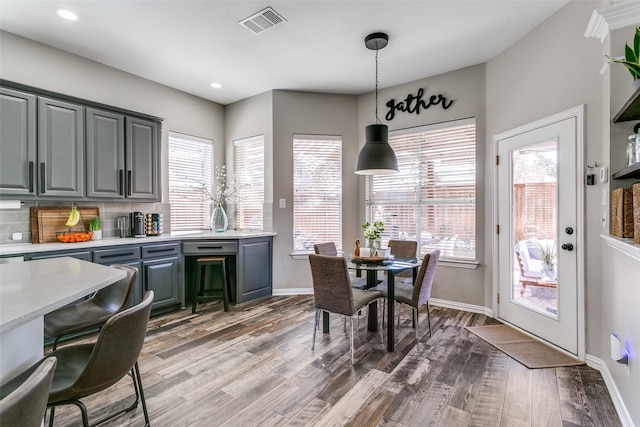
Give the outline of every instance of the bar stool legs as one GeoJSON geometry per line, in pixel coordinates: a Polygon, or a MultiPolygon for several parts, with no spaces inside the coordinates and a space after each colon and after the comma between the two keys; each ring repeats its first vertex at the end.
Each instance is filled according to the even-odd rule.
{"type": "Polygon", "coordinates": [[[225,312],[229,311],[228,283],[227,278],[225,261],[226,257],[208,257],[204,258],[198,258],[196,261],[197,269],[196,282],[194,288],[192,303],[192,313],[196,313],[196,306],[199,299],[221,299],[216,296],[205,296],[205,274],[208,266],[217,266],[220,273],[220,277],[222,285],[222,298],[225,312]],[[199,296],[200,292],[203,295],[199,296]]]}

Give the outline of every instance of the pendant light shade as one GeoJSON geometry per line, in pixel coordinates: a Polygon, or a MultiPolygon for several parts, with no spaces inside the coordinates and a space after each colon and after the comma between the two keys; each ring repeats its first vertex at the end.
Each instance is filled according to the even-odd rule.
{"type": "Polygon", "coordinates": [[[376,124],[367,126],[365,130],[365,144],[360,151],[356,165],[355,173],[361,175],[385,175],[399,172],[397,159],[395,154],[388,142],[388,126],[379,123],[378,114],[378,61],[377,59],[378,51],[386,46],[388,42],[388,35],[384,33],[372,33],[365,38],[365,45],[368,49],[376,51],[376,58],[375,103],[375,108],[376,124]]]}
{"type": "Polygon", "coordinates": [[[388,126],[380,124],[368,125],[365,130],[366,134],[365,143],[358,156],[355,173],[361,175],[385,175],[399,172],[397,159],[395,154],[388,142],[388,126]]]}

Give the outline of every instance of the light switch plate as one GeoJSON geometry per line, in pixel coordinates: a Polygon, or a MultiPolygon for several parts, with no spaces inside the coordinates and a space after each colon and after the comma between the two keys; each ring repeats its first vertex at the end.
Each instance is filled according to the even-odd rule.
{"type": "Polygon", "coordinates": [[[600,183],[606,183],[608,180],[608,171],[607,167],[603,167],[599,169],[600,179],[600,183]]]}
{"type": "Polygon", "coordinates": [[[279,208],[286,208],[286,199],[284,198],[280,198],[279,201],[279,208]]]}

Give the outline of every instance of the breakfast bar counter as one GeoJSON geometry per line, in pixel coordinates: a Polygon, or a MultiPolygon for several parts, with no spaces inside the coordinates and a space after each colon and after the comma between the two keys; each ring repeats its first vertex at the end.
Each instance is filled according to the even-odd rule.
{"type": "Polygon", "coordinates": [[[44,315],[126,277],[126,273],[121,270],[69,257],[58,258],[0,265],[0,383],[3,383],[42,357],[43,349],[43,321],[44,315]]]}

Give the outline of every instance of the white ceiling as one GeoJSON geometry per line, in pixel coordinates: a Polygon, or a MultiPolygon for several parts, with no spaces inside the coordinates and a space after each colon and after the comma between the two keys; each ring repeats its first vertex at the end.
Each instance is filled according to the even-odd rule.
{"type": "Polygon", "coordinates": [[[312,1],[112,0],[0,0],[0,29],[28,38],[222,104],[226,104],[273,89],[359,94],[373,91],[375,82],[375,53],[364,46],[364,36],[380,30],[389,34],[389,45],[379,52],[379,87],[384,88],[484,62],[494,57],[565,5],[570,0],[486,0],[340,1],[318,0],[312,1]],[[256,35],[241,26],[238,22],[270,6],[286,19],[285,23],[256,35]],[[54,11],[63,6],[79,15],[78,22],[64,21],[54,11]],[[209,86],[215,80],[224,86],[215,90],[209,86]]]}

